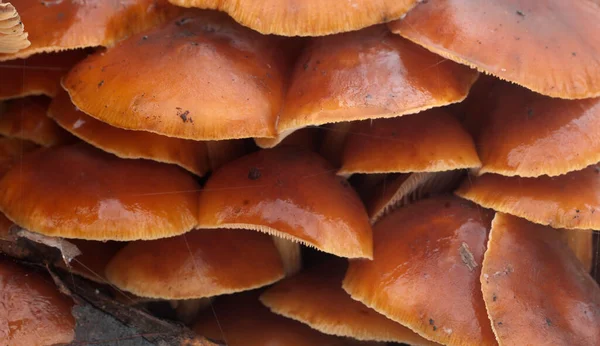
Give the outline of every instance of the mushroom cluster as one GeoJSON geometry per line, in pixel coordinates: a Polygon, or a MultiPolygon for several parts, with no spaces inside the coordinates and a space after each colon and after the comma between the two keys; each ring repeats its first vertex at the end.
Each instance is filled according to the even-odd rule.
{"type": "MultiPolygon", "coordinates": [[[[0,4],[0,346],[40,346],[86,342],[73,307],[86,303],[68,280],[77,276],[115,306],[163,319],[178,320],[193,337],[177,345],[267,346],[272,345],[600,345],[600,286],[596,280],[600,223],[600,35],[600,5],[592,0],[487,1],[449,0],[144,0],[62,1],[17,0],[0,4]],[[36,256],[21,257],[6,249],[21,248],[25,240],[36,256]]],[[[133,322],[116,314],[124,325],[133,322]]]]}

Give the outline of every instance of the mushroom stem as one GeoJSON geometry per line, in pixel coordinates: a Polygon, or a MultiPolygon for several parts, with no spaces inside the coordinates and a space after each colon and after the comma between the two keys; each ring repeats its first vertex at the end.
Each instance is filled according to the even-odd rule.
{"type": "Polygon", "coordinates": [[[218,141],[205,141],[208,153],[209,158],[209,162],[211,170],[215,170],[224,164],[229,162],[239,157],[244,155],[247,151],[245,146],[244,141],[238,140],[222,140],[218,141]]]}
{"type": "Polygon", "coordinates": [[[337,123],[334,123],[327,126],[327,133],[324,138],[322,144],[320,151],[320,154],[336,167],[340,167],[342,154],[348,133],[353,123],[351,122],[341,122],[337,123]]]}
{"type": "Polygon", "coordinates": [[[291,276],[297,273],[301,269],[302,265],[301,248],[299,243],[275,236],[272,236],[273,241],[281,257],[283,263],[284,269],[286,276],[291,276]]]}
{"type": "Polygon", "coordinates": [[[583,265],[588,273],[591,271],[593,258],[593,231],[589,230],[572,230],[563,229],[559,230],[561,239],[566,243],[583,265]]]}
{"type": "Polygon", "coordinates": [[[198,315],[200,311],[207,307],[211,304],[211,298],[200,298],[198,299],[176,300],[170,300],[169,302],[171,306],[175,311],[176,315],[178,319],[186,324],[192,323],[198,315]]]}

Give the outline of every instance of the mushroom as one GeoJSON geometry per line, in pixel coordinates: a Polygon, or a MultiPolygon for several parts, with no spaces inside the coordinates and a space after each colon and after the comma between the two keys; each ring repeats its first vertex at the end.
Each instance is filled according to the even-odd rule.
{"type": "Polygon", "coordinates": [[[333,259],[323,263],[289,278],[284,279],[265,291],[260,297],[261,302],[267,306],[274,313],[302,322],[323,333],[361,340],[406,343],[412,345],[434,345],[409,329],[395,322],[354,300],[342,289],[341,284],[347,265],[345,261],[333,259]]]}
{"type": "Polygon", "coordinates": [[[275,136],[275,120],[281,107],[284,82],[284,54],[277,46],[277,39],[260,35],[240,26],[222,14],[197,11],[176,19],[156,28],[131,37],[103,53],[90,56],[75,66],[62,81],[76,107],[89,115],[112,126],[130,130],[143,130],[167,136],[196,140],[217,140],[275,136]]]}
{"type": "Polygon", "coordinates": [[[408,327],[425,338],[446,345],[495,345],[496,341],[487,318],[479,281],[482,260],[486,244],[492,214],[471,203],[451,196],[442,196],[419,201],[394,211],[379,221],[374,227],[374,261],[351,260],[343,282],[343,288],[353,298],[389,318],[408,327]]]}
{"type": "Polygon", "coordinates": [[[229,296],[219,297],[213,305],[213,309],[207,309],[200,315],[193,329],[199,334],[216,341],[223,341],[229,346],[257,346],[274,345],[297,346],[375,346],[376,344],[358,342],[350,339],[337,337],[323,334],[303,324],[270,312],[267,308],[260,303],[258,297],[260,292],[252,291],[229,296]]]}
{"type": "Polygon", "coordinates": [[[523,218],[532,222],[557,228],[591,230],[600,230],[600,205],[600,166],[592,165],[582,170],[555,177],[542,176],[535,178],[507,177],[495,174],[485,174],[478,177],[473,177],[465,180],[455,193],[459,196],[472,201],[484,207],[523,218]]]}
{"type": "Polygon", "coordinates": [[[573,230],[561,229],[559,231],[561,239],[566,243],[583,265],[587,272],[590,273],[593,267],[594,251],[594,241],[593,237],[594,231],[590,230],[573,230]]]}
{"type": "Polygon", "coordinates": [[[140,158],[152,160],[160,162],[176,164],[187,170],[200,176],[206,174],[209,170],[217,168],[222,164],[242,155],[245,150],[242,141],[220,141],[204,142],[168,137],[149,132],[126,130],[111,126],[85,114],[77,109],[71,102],[68,95],[65,91],[61,91],[53,100],[47,114],[66,130],[83,140],[103,150],[123,158],[135,159],[140,158]]]}
{"type": "Polygon", "coordinates": [[[73,258],[71,262],[67,264],[63,259],[57,260],[55,265],[72,273],[83,277],[91,281],[103,284],[108,282],[106,278],[105,271],[106,266],[119,250],[128,244],[126,242],[108,241],[102,242],[77,239],[70,239],[69,242],[76,246],[80,253],[79,255],[73,258]]]}
{"type": "Polygon", "coordinates": [[[2,83],[0,83],[0,100],[5,100],[35,95],[44,95],[50,97],[54,97],[60,89],[60,80],[65,73],[77,62],[84,58],[89,53],[85,50],[74,50],[55,53],[47,53],[37,54],[25,59],[19,59],[7,61],[0,64],[0,74],[2,77],[2,83]]]}
{"type": "Polygon", "coordinates": [[[279,280],[284,277],[284,267],[278,251],[269,236],[249,230],[206,230],[198,229],[176,237],[147,241],[138,241],[129,243],[115,255],[106,267],[106,275],[109,281],[117,287],[142,297],[179,300],[203,298],[249,290],[264,286],[279,280]]]}
{"type": "Polygon", "coordinates": [[[250,229],[263,232],[295,242],[301,243],[338,256],[352,258],[372,258],[372,237],[367,215],[362,203],[354,191],[344,179],[335,175],[335,171],[325,160],[314,153],[304,149],[295,147],[279,147],[274,149],[262,150],[243,157],[223,166],[210,177],[200,194],[199,205],[199,227],[208,229],[215,228],[233,228],[250,229]]]}
{"type": "Polygon", "coordinates": [[[0,338],[4,345],[12,346],[23,345],[48,346],[58,344],[64,344],[72,342],[75,336],[75,320],[71,312],[74,303],[71,299],[60,293],[50,278],[46,277],[41,274],[18,265],[5,258],[0,258],[0,311],[0,338]]]}
{"type": "Polygon", "coordinates": [[[209,299],[215,296],[250,290],[270,284],[281,279],[285,274],[285,263],[272,239],[267,235],[247,230],[222,230],[196,230],[176,237],[147,241],[139,241],[130,243],[118,252],[110,261],[106,267],[106,276],[111,285],[141,297],[170,300],[180,319],[188,323],[194,320],[199,310],[211,303],[209,299]]]}
{"type": "Polygon", "coordinates": [[[28,38],[28,33],[25,31],[24,26],[17,11],[11,3],[0,3],[0,54],[16,53],[20,50],[27,48],[31,44],[28,38]]]}
{"type": "Polygon", "coordinates": [[[555,176],[582,169],[600,161],[600,138],[596,135],[600,130],[600,98],[580,100],[565,100],[544,96],[515,85],[497,80],[492,86],[487,86],[487,91],[472,101],[470,96],[467,101],[472,104],[470,109],[466,107],[468,118],[472,118],[479,123],[474,135],[482,164],[479,174],[493,173],[509,176],[534,177],[544,175],[555,176]]]}
{"type": "Polygon", "coordinates": [[[272,147],[292,132],[303,127],[368,119],[396,117],[462,101],[477,78],[476,71],[446,60],[396,35],[391,34],[385,26],[377,26],[360,31],[312,39],[297,59],[285,97],[285,102],[277,123],[278,136],[274,139],[256,139],[257,144],[263,148],[272,147]]]}
{"type": "Polygon", "coordinates": [[[19,139],[9,138],[4,138],[0,137],[0,177],[4,175],[8,171],[27,154],[35,150],[37,147],[34,143],[27,141],[19,139]]]}
{"type": "Polygon", "coordinates": [[[8,137],[21,139],[30,141],[41,146],[47,147],[74,142],[75,138],[59,126],[51,119],[47,115],[47,110],[51,100],[43,96],[31,96],[23,98],[7,101],[4,111],[0,109],[0,135],[8,137]]]}
{"type": "Polygon", "coordinates": [[[404,19],[395,21],[388,25],[392,31],[450,60],[464,64],[548,96],[571,99],[578,99],[600,96],[600,36],[588,34],[600,31],[600,7],[593,1],[580,1],[572,2],[560,0],[533,1],[523,0],[501,1],[437,0],[424,1],[413,9],[404,19]]]}
{"type": "Polygon", "coordinates": [[[226,0],[222,1],[212,0],[168,0],[173,4],[185,7],[193,7],[223,11],[230,15],[239,23],[263,34],[273,34],[285,36],[320,36],[356,30],[379,23],[383,23],[402,17],[420,0],[367,0],[329,1],[307,0],[302,1],[288,0],[226,0]]]}
{"type": "Polygon", "coordinates": [[[198,207],[197,194],[199,186],[193,177],[178,167],[145,160],[124,160],[81,143],[74,145],[42,149],[25,157],[20,164],[12,168],[0,181],[0,210],[16,224],[30,231],[50,236],[94,240],[121,240],[154,239],[182,234],[195,227],[198,207]]]}
{"type": "Polygon", "coordinates": [[[81,48],[101,46],[110,46],[130,35],[147,29],[179,14],[180,10],[173,6],[169,6],[166,0],[136,0],[124,2],[120,0],[107,0],[94,2],[69,0],[59,1],[19,0],[16,4],[16,8],[30,35],[31,45],[16,52],[0,54],[0,61],[10,60],[20,58],[26,58],[34,54],[60,51],[81,48]]]}
{"type": "Polygon", "coordinates": [[[599,345],[600,339],[600,288],[561,239],[558,231],[549,227],[534,224],[522,219],[498,212],[493,221],[487,250],[484,256],[481,278],[481,285],[486,308],[499,345],[540,345],[545,344],[568,345],[599,345]]]}
{"type": "Polygon", "coordinates": [[[396,207],[425,195],[443,190],[457,182],[463,174],[463,169],[471,169],[480,167],[481,163],[478,158],[472,138],[454,117],[440,107],[419,113],[396,118],[356,122],[349,130],[344,146],[339,174],[346,176],[358,173],[374,179],[362,179],[359,189],[363,194],[372,223],[396,207]],[[403,173],[387,178],[381,173],[403,173]],[[444,145],[440,145],[440,138],[444,138],[444,145]]]}

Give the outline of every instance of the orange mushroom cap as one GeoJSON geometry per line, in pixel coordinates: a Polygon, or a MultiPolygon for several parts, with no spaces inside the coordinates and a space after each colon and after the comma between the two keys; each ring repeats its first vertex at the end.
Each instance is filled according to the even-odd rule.
{"type": "Polygon", "coordinates": [[[25,30],[19,14],[12,4],[8,3],[0,3],[0,54],[7,53],[15,53],[30,46],[31,43],[28,39],[28,34],[25,30]]]}
{"type": "Polygon", "coordinates": [[[67,93],[63,90],[52,102],[48,111],[48,115],[64,128],[81,139],[103,150],[114,154],[120,157],[134,159],[139,158],[148,159],[160,162],[176,164],[200,176],[206,174],[211,168],[211,156],[218,156],[221,160],[228,161],[241,155],[243,151],[242,144],[228,143],[224,145],[219,144],[221,149],[215,147],[215,144],[169,137],[143,131],[134,131],[117,128],[97,120],[78,110],[71,102],[67,93]],[[210,151],[214,146],[216,153],[210,151]]]}
{"type": "Polygon", "coordinates": [[[34,143],[27,141],[19,139],[11,138],[0,138],[0,177],[10,170],[16,163],[24,157],[24,155],[34,151],[37,147],[34,143]]]}
{"type": "Polygon", "coordinates": [[[566,1],[558,0],[536,1],[521,0],[476,2],[468,0],[437,0],[421,3],[404,18],[389,24],[391,30],[448,59],[464,64],[545,95],[570,99],[576,99],[600,96],[600,37],[589,33],[600,32],[600,7],[593,1],[566,1]]]}
{"type": "Polygon", "coordinates": [[[211,176],[200,194],[199,228],[235,228],[252,229],[301,243],[338,256],[354,258],[372,258],[372,235],[366,212],[362,203],[353,189],[341,178],[336,176],[334,170],[326,161],[314,153],[295,147],[279,147],[274,149],[258,151],[225,165],[211,176]]]}
{"type": "Polygon", "coordinates": [[[132,34],[145,30],[179,14],[181,10],[174,6],[170,6],[166,0],[136,0],[124,2],[120,0],[86,1],[76,1],[72,0],[58,1],[20,0],[13,1],[29,34],[30,46],[15,53],[9,54],[0,54],[0,61],[29,57],[34,54],[46,52],[54,52],[72,49],[100,46],[110,46],[132,34]]]}
{"type": "Polygon", "coordinates": [[[391,319],[408,327],[428,339],[447,345],[496,345],[486,314],[479,281],[482,257],[485,250],[491,215],[475,205],[451,196],[445,196],[420,201],[394,211],[374,226],[374,261],[351,260],[342,286],[352,297],[391,319]]]}
{"type": "Polygon", "coordinates": [[[34,345],[39,346],[71,343],[75,336],[75,320],[71,312],[73,301],[60,293],[50,278],[45,277],[38,273],[24,268],[2,257],[0,261],[0,310],[0,338],[6,346],[34,345]]]}
{"type": "Polygon", "coordinates": [[[535,223],[546,225],[556,228],[600,230],[600,166],[594,165],[582,170],[555,177],[542,176],[535,178],[507,177],[494,174],[485,174],[479,177],[466,179],[455,193],[459,196],[491,209],[523,218],[535,223]]]}
{"type": "Polygon", "coordinates": [[[63,85],[70,95],[73,102],[79,109],[95,118],[112,126],[133,130],[143,130],[173,137],[197,140],[216,140],[255,137],[273,137],[275,133],[275,122],[282,103],[282,91],[284,84],[284,57],[274,38],[260,35],[240,26],[222,14],[195,11],[162,26],[129,38],[103,54],[92,55],[74,67],[63,80],[63,85]]]}
{"type": "Polygon", "coordinates": [[[487,250],[484,257],[481,278],[481,284],[487,311],[497,339],[500,345],[599,345],[600,339],[600,288],[561,239],[557,231],[551,228],[531,223],[523,219],[504,214],[497,213],[493,221],[487,250]]]}
{"type": "Polygon", "coordinates": [[[436,172],[468,168],[476,168],[481,166],[472,138],[455,118],[442,109],[434,109],[423,112],[392,119],[379,119],[371,121],[356,122],[348,133],[342,158],[342,166],[337,174],[346,175],[358,173],[398,173],[421,172],[436,172]]]}
{"type": "Polygon", "coordinates": [[[352,299],[341,287],[344,274],[347,266],[344,262],[335,260],[326,262],[292,277],[285,279],[269,289],[261,295],[260,300],[275,313],[302,322],[323,333],[362,340],[367,340],[406,343],[413,345],[432,345],[435,344],[421,337],[409,329],[391,320],[358,302],[352,299]]]}
{"type": "Polygon", "coordinates": [[[0,112],[0,135],[13,138],[28,140],[39,145],[47,147],[62,144],[71,143],[75,141],[74,137],[59,126],[51,119],[47,115],[48,107],[50,103],[50,99],[43,97],[27,97],[8,101],[5,110],[0,112]]]}
{"type": "Polygon", "coordinates": [[[124,160],[82,144],[40,150],[25,157],[18,166],[13,167],[0,181],[0,210],[15,223],[28,230],[50,236],[95,240],[128,240],[161,238],[185,233],[196,225],[198,184],[193,177],[177,167],[144,160],[124,160]]]}
{"type": "Polygon", "coordinates": [[[590,230],[579,230],[575,231],[566,229],[562,229],[559,233],[561,238],[569,247],[582,264],[588,273],[591,271],[594,265],[593,261],[594,257],[594,238],[593,240],[594,231],[590,230]]]}
{"type": "Polygon", "coordinates": [[[228,346],[257,346],[274,345],[297,346],[357,346],[366,344],[355,342],[351,340],[323,334],[299,322],[272,313],[259,302],[257,290],[217,298],[216,302],[212,304],[213,308],[204,311],[193,328],[195,332],[211,339],[225,341],[228,346]]]}
{"type": "Polygon", "coordinates": [[[85,50],[75,50],[64,52],[34,55],[26,59],[17,59],[0,63],[0,74],[2,77],[2,83],[0,83],[0,100],[4,100],[34,95],[42,95],[53,97],[56,95],[60,87],[60,80],[65,73],[77,62],[84,58],[89,53],[85,50]]]}
{"type": "Polygon", "coordinates": [[[264,34],[273,34],[285,36],[320,36],[349,31],[353,31],[379,23],[384,23],[401,17],[416,4],[419,0],[371,0],[330,1],[307,0],[303,1],[285,0],[168,0],[173,4],[185,7],[194,7],[224,11],[243,25],[264,34]]]}
{"type": "Polygon", "coordinates": [[[600,161],[600,138],[597,134],[600,130],[600,98],[580,100],[563,100],[540,95],[518,86],[499,81],[487,90],[487,94],[474,101],[481,104],[475,106],[477,114],[467,114],[471,118],[478,119],[480,127],[475,135],[478,149],[483,165],[479,173],[495,173],[508,176],[536,177],[543,175],[555,176],[582,169],[600,161]]]}
{"type": "Polygon", "coordinates": [[[330,123],[370,119],[395,117],[449,104],[462,101],[477,78],[477,72],[468,68],[446,60],[396,35],[391,34],[385,26],[378,26],[355,32],[313,39],[305,48],[296,63],[285,99],[285,105],[277,123],[278,138],[274,140],[265,139],[256,141],[261,147],[273,146],[286,135],[302,127],[330,123]]]}
{"type": "Polygon", "coordinates": [[[110,282],[119,288],[143,297],[170,299],[181,299],[202,298],[254,289],[270,284],[283,278],[284,274],[282,261],[272,240],[268,235],[246,230],[219,230],[196,230],[177,237],[148,241],[131,242],[116,254],[106,268],[106,275],[110,282]]]}

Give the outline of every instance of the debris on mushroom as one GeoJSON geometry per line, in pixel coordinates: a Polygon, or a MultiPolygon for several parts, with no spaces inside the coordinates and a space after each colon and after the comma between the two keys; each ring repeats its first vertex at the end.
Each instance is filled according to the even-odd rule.
{"type": "Polygon", "coordinates": [[[199,186],[192,176],[175,166],[142,160],[124,160],[81,143],[73,145],[43,149],[28,155],[17,165],[7,172],[0,181],[0,210],[11,220],[26,230],[50,236],[92,240],[120,240],[153,239],[177,235],[187,232],[196,226],[198,205],[197,196],[199,186]]]}
{"type": "Polygon", "coordinates": [[[561,239],[558,231],[549,227],[535,224],[507,214],[497,213],[493,221],[487,250],[484,256],[481,274],[481,285],[487,311],[493,329],[499,344],[504,345],[518,344],[523,345],[558,344],[565,345],[596,345],[600,339],[600,288],[573,253],[561,239]]]}
{"type": "Polygon", "coordinates": [[[294,147],[279,147],[274,149],[262,150],[245,156],[225,165],[213,173],[200,193],[199,206],[199,228],[236,228],[256,230],[299,243],[342,257],[355,258],[372,258],[371,229],[364,206],[354,191],[344,179],[335,175],[335,170],[322,158],[316,154],[305,149],[294,147]]]}
{"type": "Polygon", "coordinates": [[[479,282],[481,263],[486,246],[492,214],[467,201],[448,195],[419,201],[396,210],[381,219],[374,227],[374,238],[373,261],[351,260],[343,282],[343,288],[353,298],[389,318],[411,329],[425,338],[446,345],[495,345],[496,343],[486,312],[479,282]]]}
{"type": "Polygon", "coordinates": [[[420,0],[365,0],[331,1],[307,0],[302,1],[286,0],[226,0],[222,1],[208,0],[168,0],[178,6],[218,10],[225,12],[243,25],[263,34],[272,34],[284,36],[319,36],[357,30],[376,24],[383,23],[402,17],[420,0]]]}
{"type": "Polygon", "coordinates": [[[260,296],[260,301],[275,313],[302,322],[319,331],[326,334],[341,336],[360,340],[405,343],[412,345],[435,345],[406,327],[391,320],[360,303],[352,299],[342,288],[342,281],[347,265],[345,261],[333,259],[322,263],[295,276],[287,278],[268,289],[260,296]]]}
{"type": "Polygon", "coordinates": [[[473,67],[481,71],[520,85],[544,95],[568,99],[580,99],[600,96],[600,36],[588,34],[600,31],[600,7],[593,1],[566,2],[561,0],[532,1],[524,0],[502,1],[437,0],[423,1],[407,14],[406,18],[389,23],[391,30],[433,52],[453,61],[473,67]]]}
{"type": "Polygon", "coordinates": [[[25,30],[23,22],[22,22],[19,14],[15,8],[11,3],[0,3],[0,54],[13,54],[32,45],[28,38],[28,34],[25,30]]]}

